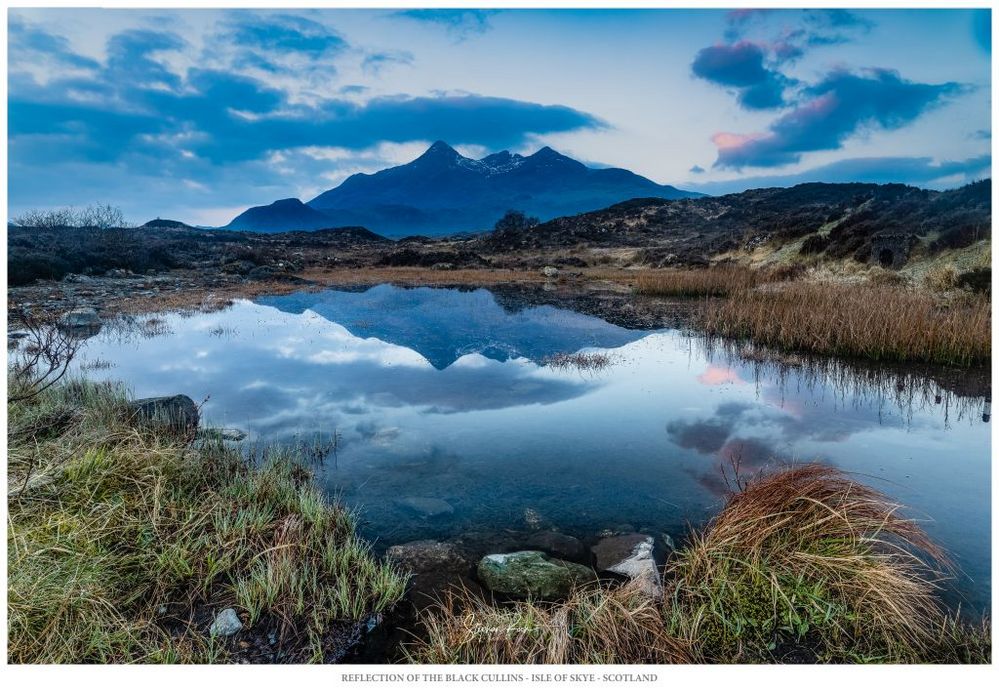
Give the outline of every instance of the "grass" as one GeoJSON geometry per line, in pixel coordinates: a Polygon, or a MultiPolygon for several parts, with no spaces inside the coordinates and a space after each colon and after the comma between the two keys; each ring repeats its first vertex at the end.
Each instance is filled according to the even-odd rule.
{"type": "Polygon", "coordinates": [[[560,352],[543,357],[539,363],[541,366],[559,370],[574,370],[582,372],[595,372],[604,370],[612,364],[612,358],[605,353],[596,352],[592,353],[583,352],[571,353],[560,352]]]}
{"type": "Polygon", "coordinates": [[[681,297],[721,297],[743,289],[750,288],[765,282],[767,276],[764,272],[738,265],[720,265],[709,268],[673,269],[643,273],[636,280],[635,289],[638,294],[658,296],[681,297]]]}
{"type": "Polygon", "coordinates": [[[406,660],[413,663],[535,664],[688,663],[694,660],[687,644],[668,633],[663,609],[631,585],[611,590],[578,590],[566,601],[551,606],[528,601],[502,607],[476,599],[461,601],[451,596],[440,608],[427,610],[422,620],[425,630],[423,638],[405,647],[406,660]]]}
{"type": "Polygon", "coordinates": [[[780,654],[803,652],[819,661],[917,661],[925,657],[931,645],[932,631],[942,616],[937,597],[943,554],[915,522],[899,516],[899,507],[879,493],[824,465],[804,465],[754,480],[733,496],[720,514],[677,555],[668,572],[674,631],[684,639],[700,642],[699,657],[706,662],[771,661],[780,654]]]}
{"type": "Polygon", "coordinates": [[[901,516],[897,504],[835,469],[820,465],[801,465],[745,481],[714,520],[690,538],[688,546],[672,554],[664,573],[665,600],[656,603],[631,586],[599,586],[578,590],[566,602],[487,603],[477,599],[458,603],[452,599],[422,614],[423,633],[406,647],[408,660],[429,663],[769,663],[793,661],[891,663],[991,663],[990,625],[986,619],[973,626],[946,612],[939,599],[947,559],[916,523],[901,516]]]}
{"type": "Polygon", "coordinates": [[[739,339],[750,339],[756,344],[788,351],[799,351],[823,355],[859,357],[877,361],[903,361],[965,366],[985,363],[991,358],[991,302],[988,298],[963,294],[950,299],[941,299],[923,291],[896,285],[797,281],[755,289],[743,289],[733,293],[727,299],[705,302],[699,322],[708,335],[739,339]]]}
{"type": "Polygon", "coordinates": [[[337,645],[365,618],[388,609],[404,594],[405,576],[374,557],[355,533],[354,517],[341,505],[328,502],[291,451],[270,448],[253,464],[217,440],[193,446],[183,439],[159,435],[130,424],[123,392],[113,385],[73,381],[60,384],[25,402],[8,404],[8,505],[8,660],[13,663],[225,662],[237,659],[253,634],[273,633],[287,661],[323,661],[338,653],[337,645]],[[226,640],[210,638],[206,631],[216,612],[233,606],[251,631],[226,640]]]}

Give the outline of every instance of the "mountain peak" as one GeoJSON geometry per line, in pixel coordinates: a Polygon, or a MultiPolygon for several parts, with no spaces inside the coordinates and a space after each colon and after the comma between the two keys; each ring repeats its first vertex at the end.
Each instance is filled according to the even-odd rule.
{"type": "Polygon", "coordinates": [[[443,140],[437,140],[425,151],[420,158],[423,158],[429,156],[436,156],[459,157],[460,155],[456,150],[443,140]]]}

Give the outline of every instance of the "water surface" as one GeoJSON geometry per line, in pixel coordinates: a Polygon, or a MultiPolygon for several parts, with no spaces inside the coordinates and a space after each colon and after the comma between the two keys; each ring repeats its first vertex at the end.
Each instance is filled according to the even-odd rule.
{"type": "Polygon", "coordinates": [[[339,447],[319,469],[321,481],[360,512],[363,532],[380,547],[420,538],[447,538],[475,532],[523,532],[550,526],[588,540],[604,529],[634,528],[654,535],[682,536],[688,526],[702,524],[720,505],[727,485],[719,467],[737,464],[747,473],[776,460],[820,460],[851,472],[906,505],[952,553],[963,572],[959,588],[967,608],[987,610],[990,578],[990,433],[986,399],[904,378],[841,367],[818,371],[793,367],[780,372],[716,353],[676,331],[627,330],[597,318],[549,306],[503,307],[488,290],[376,287],[364,290],[303,293],[239,302],[216,314],[158,315],[152,337],[127,337],[109,330],[88,341],[80,362],[108,360],[113,368],[92,370],[89,375],[124,380],[138,397],[184,393],[201,402],[208,421],[246,431],[252,441],[297,441],[336,433],[339,447]],[[601,371],[558,370],[541,364],[553,353],[582,351],[608,353],[612,365],[601,371]],[[413,509],[414,498],[447,502],[453,512],[430,516],[413,509]]]}

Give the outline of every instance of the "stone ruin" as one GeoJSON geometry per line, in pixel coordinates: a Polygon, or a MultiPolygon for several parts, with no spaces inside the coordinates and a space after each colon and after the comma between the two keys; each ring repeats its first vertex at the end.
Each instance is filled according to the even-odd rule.
{"type": "Polygon", "coordinates": [[[911,251],[915,243],[915,237],[909,233],[882,233],[871,237],[871,251],[870,262],[887,269],[899,269],[907,262],[911,251]]]}

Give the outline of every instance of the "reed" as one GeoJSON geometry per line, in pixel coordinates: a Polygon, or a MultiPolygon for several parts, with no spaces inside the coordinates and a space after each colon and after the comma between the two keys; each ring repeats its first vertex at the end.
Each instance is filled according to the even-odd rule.
{"type": "Polygon", "coordinates": [[[704,302],[698,322],[709,336],[752,340],[755,344],[784,350],[845,357],[859,357],[879,361],[903,361],[966,366],[988,362],[991,356],[991,301],[986,297],[963,294],[946,300],[909,287],[858,283],[802,282],[735,290],[727,299],[704,302]]]}

